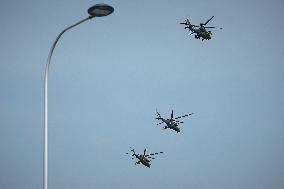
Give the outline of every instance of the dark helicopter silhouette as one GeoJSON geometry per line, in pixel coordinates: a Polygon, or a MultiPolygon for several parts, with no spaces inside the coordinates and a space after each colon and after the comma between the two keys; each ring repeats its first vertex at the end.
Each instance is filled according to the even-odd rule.
{"type": "MultiPolygon", "coordinates": [[[[149,168],[150,168],[151,164],[150,165],[151,160],[155,159],[155,158],[151,156],[153,156],[163,152],[154,153],[150,154],[146,154],[146,149],[144,149],[144,151],[143,155],[137,154],[135,153],[134,149],[132,149],[130,150],[134,153],[130,156],[134,156],[131,158],[134,159],[134,157],[138,159],[138,160],[135,164],[135,165],[140,164],[140,163],[149,168]]],[[[125,153],[128,154],[130,153],[125,153]]]]}
{"type": "Polygon", "coordinates": [[[174,118],[174,114],[173,110],[172,110],[170,119],[166,119],[162,117],[161,116],[157,110],[156,111],[156,115],[157,115],[156,119],[162,121],[159,123],[155,125],[159,125],[163,123],[164,123],[167,125],[163,127],[165,128],[163,129],[167,129],[168,128],[173,130],[177,132],[177,133],[180,132],[180,128],[177,126],[180,124],[185,122],[183,122],[176,119],[178,119],[192,115],[194,113],[188,114],[174,118]]]}
{"type": "MultiPolygon", "coordinates": [[[[195,34],[195,38],[198,39],[202,38],[202,42],[204,39],[209,40],[211,39],[212,33],[211,31],[207,31],[207,28],[214,28],[216,27],[206,26],[211,20],[212,20],[214,16],[213,16],[204,23],[200,23],[199,26],[194,25],[190,23],[189,19],[186,19],[184,23],[179,23],[182,24],[186,25],[184,29],[189,29],[189,31],[191,31],[190,35],[195,34]]],[[[222,29],[221,27],[220,29],[222,29]]]]}

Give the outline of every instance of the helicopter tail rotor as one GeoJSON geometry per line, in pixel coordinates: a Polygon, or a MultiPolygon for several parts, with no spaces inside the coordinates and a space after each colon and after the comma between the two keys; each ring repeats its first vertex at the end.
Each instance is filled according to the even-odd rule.
{"type": "Polygon", "coordinates": [[[190,19],[186,19],[185,22],[179,24],[183,24],[186,25],[184,29],[189,29],[189,30],[193,27],[197,27],[199,26],[192,25],[189,20],[190,19]]]}
{"type": "Polygon", "coordinates": [[[186,19],[185,22],[182,22],[179,24],[190,25],[190,23],[188,19],[186,19]]]}
{"type": "MultiPolygon", "coordinates": [[[[134,149],[129,150],[133,153],[131,155],[132,157],[135,156],[135,152],[134,149]]],[[[130,156],[130,153],[128,152],[126,152],[127,156],[129,154],[130,156]]]]}
{"type": "Polygon", "coordinates": [[[161,120],[162,119],[160,114],[157,110],[156,108],[156,116],[158,116],[154,119],[161,120]]]}

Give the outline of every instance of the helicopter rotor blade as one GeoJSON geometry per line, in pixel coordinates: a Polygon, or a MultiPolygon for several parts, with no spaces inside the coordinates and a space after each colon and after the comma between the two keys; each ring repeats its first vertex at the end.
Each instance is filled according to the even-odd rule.
{"type": "Polygon", "coordinates": [[[165,152],[158,152],[150,154],[148,156],[158,155],[157,154],[163,153],[165,152]]]}
{"type": "Polygon", "coordinates": [[[204,27],[207,28],[216,28],[214,27],[204,27]]]}
{"type": "Polygon", "coordinates": [[[183,121],[175,120],[173,121],[179,123],[183,121]]]}
{"type": "Polygon", "coordinates": [[[184,123],[184,122],[176,120],[175,122],[178,124],[183,123],[184,123]]]}
{"type": "Polygon", "coordinates": [[[163,123],[164,122],[161,122],[157,124],[155,125],[159,125],[163,123]]]}
{"type": "Polygon", "coordinates": [[[189,114],[188,114],[174,118],[175,119],[180,119],[180,118],[189,116],[193,114],[193,113],[189,114]]]}
{"type": "Polygon", "coordinates": [[[180,24],[188,25],[188,23],[186,19],[184,23],[182,21],[180,24]]]}
{"type": "Polygon", "coordinates": [[[148,157],[146,156],[150,157],[164,152],[157,152],[155,153],[147,154],[144,156],[148,157]]]}
{"type": "Polygon", "coordinates": [[[210,20],[211,22],[211,18],[212,20],[214,16],[213,16],[203,24],[206,25],[210,20]]]}

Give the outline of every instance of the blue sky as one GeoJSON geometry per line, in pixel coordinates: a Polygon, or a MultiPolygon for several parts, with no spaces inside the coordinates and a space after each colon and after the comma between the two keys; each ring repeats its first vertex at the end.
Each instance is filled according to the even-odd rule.
{"type": "MultiPolygon", "coordinates": [[[[263,0],[235,1],[213,0],[196,1],[181,0],[169,1],[108,1],[103,2],[113,6],[115,10],[113,14],[107,17],[93,19],[65,33],[54,51],[49,78],[49,188],[57,189],[94,188],[157,188],[197,188],[201,189],[224,188],[262,189],[267,188],[282,189],[284,185],[284,85],[284,41],[283,32],[284,2],[279,0],[267,1],[263,0]],[[196,25],[215,15],[208,25],[224,28],[223,30],[213,29],[213,38],[209,41],[195,40],[179,23],[188,18],[196,25]],[[156,107],[163,116],[168,116],[173,108],[176,116],[194,112],[194,115],[184,120],[180,134],[156,126],[155,113],[156,107]],[[125,154],[131,146],[141,153],[145,147],[149,152],[164,151],[152,164],[151,169],[134,165],[135,161],[125,154]]],[[[42,187],[43,115],[43,89],[44,69],[49,49],[58,34],[66,27],[88,16],[86,10],[98,1],[39,1],[31,0],[23,1],[0,1],[0,53],[0,188],[9,189],[23,188],[34,189],[42,187]]]]}

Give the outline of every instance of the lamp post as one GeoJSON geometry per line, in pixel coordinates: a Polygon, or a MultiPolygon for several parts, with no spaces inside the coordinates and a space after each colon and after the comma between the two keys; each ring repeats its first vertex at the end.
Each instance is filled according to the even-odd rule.
{"type": "Polygon", "coordinates": [[[88,9],[88,12],[90,16],[66,28],[58,35],[51,48],[49,52],[49,53],[45,69],[44,84],[44,142],[43,163],[43,189],[48,189],[48,76],[49,66],[51,62],[51,58],[55,47],[60,37],[68,30],[86,21],[95,17],[101,17],[106,16],[110,14],[114,11],[114,8],[106,4],[96,4],[88,9]]]}

